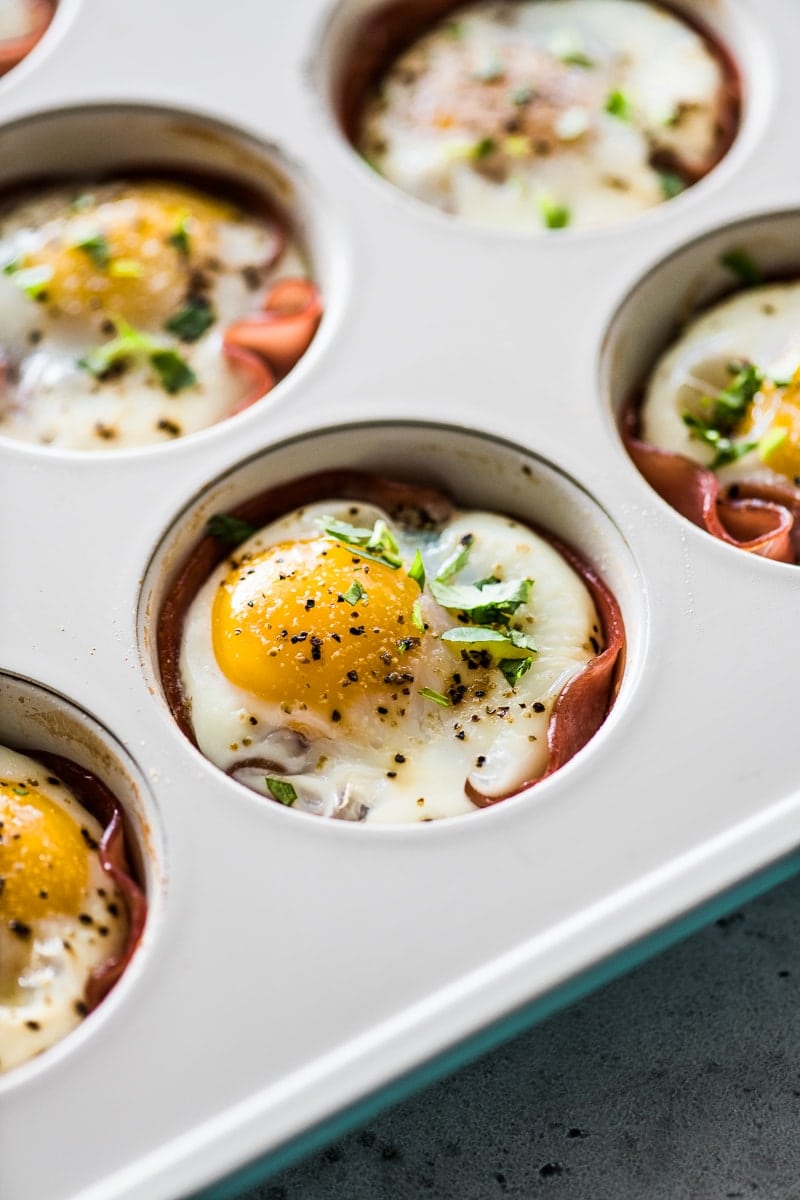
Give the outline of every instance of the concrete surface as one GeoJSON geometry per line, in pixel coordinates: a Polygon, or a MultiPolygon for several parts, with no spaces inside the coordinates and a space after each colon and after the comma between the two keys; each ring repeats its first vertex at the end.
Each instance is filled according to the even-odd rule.
{"type": "Polygon", "coordinates": [[[396,1107],[320,1153],[245,1194],[243,1200],[489,1200],[729,1200],[800,1200],[800,877],[757,900],[430,1089],[396,1107]]]}

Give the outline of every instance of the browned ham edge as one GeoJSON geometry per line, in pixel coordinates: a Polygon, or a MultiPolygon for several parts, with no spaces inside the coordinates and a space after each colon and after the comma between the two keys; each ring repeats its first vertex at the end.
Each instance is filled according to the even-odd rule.
{"type": "Polygon", "coordinates": [[[777,561],[795,564],[800,563],[800,490],[785,486],[741,482],[722,489],[713,471],[675,452],[661,449],[642,441],[638,435],[638,411],[631,405],[623,420],[623,440],[630,455],[640,472],[662,498],[688,520],[720,540],[753,554],[777,561]]]}
{"type": "Polygon", "coordinates": [[[128,915],[128,934],[122,954],[108,959],[93,970],[87,985],[85,1001],[89,1010],[93,1010],[109,992],[125,970],[140,941],[146,919],[147,905],[144,893],[136,880],[127,847],[124,817],[121,806],[111,791],[97,776],[66,758],[52,753],[26,750],[33,758],[45,765],[71,789],[79,801],[104,828],[98,849],[101,867],[124,898],[128,915]]]}
{"type": "Polygon", "coordinates": [[[54,0],[28,0],[28,8],[34,17],[34,28],[30,33],[14,38],[0,39],[0,77],[28,55],[43,35],[50,23],[54,13],[55,5],[54,0]]]}
{"type": "Polygon", "coordinates": [[[248,407],[272,389],[275,383],[292,369],[311,343],[322,315],[322,305],[319,291],[311,281],[303,278],[285,278],[275,282],[265,296],[261,311],[251,316],[234,321],[226,330],[223,344],[226,355],[233,366],[252,376],[252,386],[232,411],[232,415],[248,407]]]}
{"type": "MultiPolygon", "coordinates": [[[[525,790],[554,772],[588,742],[605,719],[615,699],[624,666],[625,636],[621,613],[616,600],[594,570],[572,548],[536,529],[561,554],[589,587],[600,619],[605,649],[565,686],[553,709],[548,734],[550,755],[547,770],[539,779],[527,780],[503,796],[483,796],[466,783],[467,797],[479,807],[485,807],[525,790]]],[[[259,528],[295,509],[327,498],[360,501],[382,507],[393,519],[410,524],[443,524],[451,515],[454,505],[442,492],[355,471],[333,470],[303,477],[263,492],[227,513],[259,528]]],[[[167,702],[182,732],[194,743],[191,719],[180,679],[180,658],[183,624],[192,600],[219,562],[236,555],[209,534],[199,541],[169,587],[157,623],[158,661],[167,702]]],[[[267,760],[251,759],[240,760],[227,772],[232,775],[247,766],[268,767],[267,760]]]]}
{"type": "Polygon", "coordinates": [[[573,757],[596,733],[609,713],[617,694],[624,666],[626,642],[621,612],[614,596],[592,567],[570,547],[549,535],[547,540],[559,552],[582,579],[591,594],[600,619],[605,649],[565,686],[554,705],[548,729],[549,760],[545,772],[540,776],[526,780],[510,791],[499,795],[488,795],[480,792],[467,781],[465,788],[468,797],[477,807],[488,807],[527,790],[546,779],[573,757]]]}

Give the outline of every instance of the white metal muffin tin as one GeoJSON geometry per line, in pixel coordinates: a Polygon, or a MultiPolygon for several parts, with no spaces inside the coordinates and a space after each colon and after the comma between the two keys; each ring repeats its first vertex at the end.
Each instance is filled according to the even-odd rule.
{"type": "Polygon", "coordinates": [[[0,82],[0,184],[22,170],[102,168],[165,155],[263,173],[262,152],[278,167],[275,186],[299,214],[327,306],[322,328],[304,359],[270,397],[234,419],[162,449],[87,455],[0,444],[4,586],[0,606],[0,733],[24,747],[52,742],[117,785],[146,862],[151,908],[143,944],[118,987],[69,1039],[0,1082],[0,1190],[5,1200],[158,1200],[187,1194],[274,1147],[791,850],[800,838],[796,703],[800,570],[747,557],[688,524],[656,497],[621,448],[613,412],[692,298],[721,278],[719,252],[743,244],[771,265],[800,266],[800,218],[760,219],[800,204],[795,133],[800,113],[795,0],[684,0],[725,38],[742,67],[746,117],[733,151],[704,182],[660,209],[619,227],[529,239],[465,226],[398,193],[359,162],[331,119],[329,85],[352,19],[373,7],[371,0],[198,4],[184,1],[63,0],[51,29],[29,59],[0,82]],[[594,741],[541,788],[471,816],[410,828],[374,829],[319,820],[267,803],[222,776],[182,737],[166,708],[153,664],[151,638],[160,593],[207,516],[276,481],[332,464],[359,466],[448,486],[461,502],[515,509],[569,538],[599,567],[621,601],[629,638],[628,664],[617,705],[594,741]],[[703,236],[753,214],[756,225],[703,236]]]}

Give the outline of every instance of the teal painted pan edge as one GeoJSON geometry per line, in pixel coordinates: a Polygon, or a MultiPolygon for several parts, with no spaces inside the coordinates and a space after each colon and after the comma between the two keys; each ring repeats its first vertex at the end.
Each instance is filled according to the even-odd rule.
{"type": "Polygon", "coordinates": [[[800,872],[800,850],[775,863],[581,973],[568,981],[410,1071],[287,1143],[244,1167],[220,1182],[192,1195],[192,1200],[237,1200],[245,1191],[258,1185],[418,1091],[461,1068],[489,1051],[665,950],[723,916],[800,872]]]}

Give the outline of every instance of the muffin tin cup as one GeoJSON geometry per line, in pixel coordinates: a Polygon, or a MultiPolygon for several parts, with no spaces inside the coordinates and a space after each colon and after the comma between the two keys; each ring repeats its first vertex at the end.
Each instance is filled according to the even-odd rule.
{"type": "Polygon", "coordinates": [[[41,756],[55,756],[93,775],[110,792],[121,808],[125,850],[133,878],[142,890],[147,905],[144,926],[120,978],[90,1015],[74,1030],[41,1055],[0,1077],[0,1095],[12,1092],[75,1054],[82,1055],[86,1046],[105,1025],[124,1029],[126,1011],[146,969],[147,954],[155,936],[166,890],[167,860],[160,819],[149,787],[137,765],[115,739],[100,723],[64,698],[37,683],[11,674],[0,673],[0,744],[35,759],[41,756]]]}
{"type": "Polygon", "coordinates": [[[708,178],[674,201],[624,226],[536,239],[469,227],[404,199],[361,164],[335,124],[330,89],[339,32],[373,5],[314,0],[295,6],[234,4],[225,27],[198,21],[195,5],[144,0],[135,10],[74,4],[39,52],[0,83],[0,146],[48,171],[70,163],[55,130],[83,125],[83,167],[125,160],[128,130],[163,128],[182,113],[201,159],[224,144],[274,158],[297,188],[327,312],[312,349],[269,402],[154,454],[85,455],[0,444],[0,477],[8,514],[0,541],[13,588],[0,602],[0,660],[8,673],[99,717],[115,738],[99,733],[89,756],[94,770],[116,756],[138,791],[125,791],[143,852],[152,909],[144,944],[116,989],[71,1040],[0,1083],[0,1190],[17,1200],[168,1200],[188,1194],[288,1142],[794,849],[800,824],[793,701],[797,578],[794,567],[754,560],[692,527],[658,498],[624,452],[616,422],[621,397],[670,335],[681,304],[747,219],[776,266],[796,228],[797,184],[791,166],[797,114],[792,53],[797,15],[792,0],[720,0],[706,14],[742,66],[746,115],[733,150],[708,178]],[[548,781],[484,812],[412,828],[373,829],[299,816],[248,791],[207,762],[179,730],[163,697],[152,641],[164,592],[210,516],[278,482],[328,466],[368,469],[443,486],[459,500],[521,514],[577,547],[614,590],[625,620],[629,651],[618,700],[596,737],[548,781]],[[89,132],[108,104],[106,147],[92,147],[89,132]],[[174,56],[191,28],[193,53],[174,56]],[[48,1155],[31,1133],[48,1129],[48,1155]]]}

